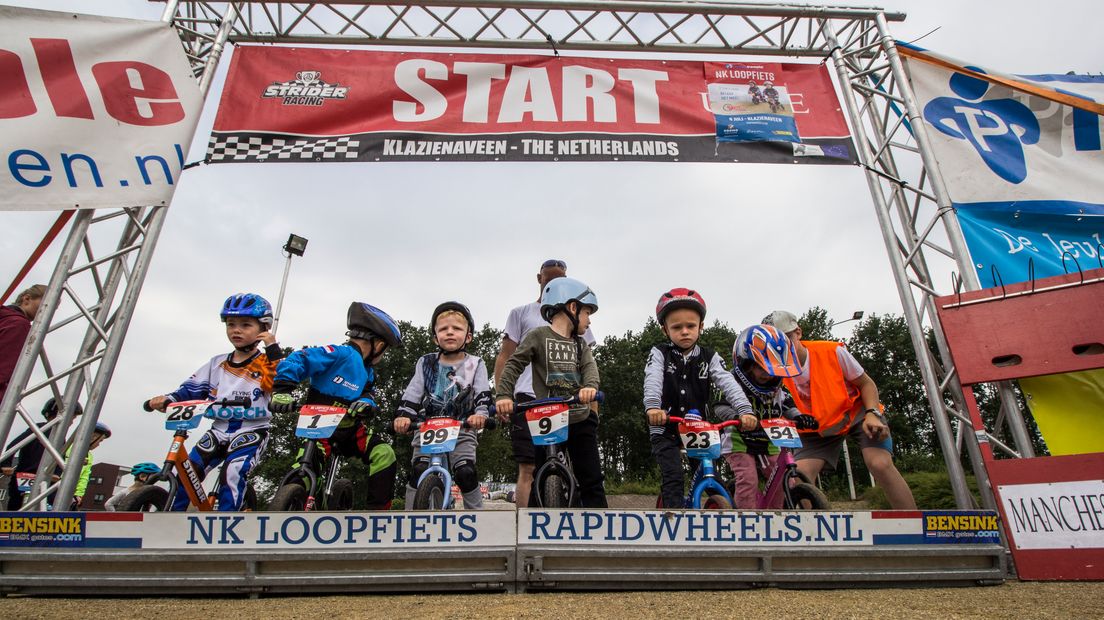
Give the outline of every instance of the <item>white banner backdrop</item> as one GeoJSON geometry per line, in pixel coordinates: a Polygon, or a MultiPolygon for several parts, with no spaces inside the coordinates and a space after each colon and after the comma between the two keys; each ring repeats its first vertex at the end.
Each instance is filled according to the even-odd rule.
{"type": "Polygon", "coordinates": [[[99,17],[0,6],[0,153],[0,210],[47,210],[158,205],[168,204],[180,175],[185,153],[193,136],[203,100],[175,31],[165,23],[99,17]]]}

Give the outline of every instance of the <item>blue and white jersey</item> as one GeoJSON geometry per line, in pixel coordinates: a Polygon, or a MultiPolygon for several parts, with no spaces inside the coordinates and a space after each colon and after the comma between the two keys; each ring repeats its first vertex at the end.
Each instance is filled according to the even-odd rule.
{"type": "Polygon", "coordinates": [[[252,405],[231,419],[216,418],[212,425],[212,430],[232,434],[242,430],[251,430],[268,428],[270,424],[270,413],[268,409],[277,362],[272,360],[263,352],[258,352],[246,361],[237,364],[231,361],[232,354],[217,355],[199,369],[176,390],[166,396],[173,402],[196,400],[228,400],[248,397],[252,405]]]}

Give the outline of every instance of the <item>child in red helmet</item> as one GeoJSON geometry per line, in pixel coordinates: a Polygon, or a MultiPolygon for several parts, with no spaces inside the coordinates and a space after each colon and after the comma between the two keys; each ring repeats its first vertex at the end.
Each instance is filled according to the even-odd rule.
{"type": "Polygon", "coordinates": [[[644,398],[653,453],[661,472],[661,507],[678,508],[683,506],[685,483],[677,425],[668,420],[668,415],[693,418],[705,416],[713,390],[718,388],[729,405],[733,416],[740,416],[742,422],[754,427],[756,420],[749,402],[735,379],[727,370],[722,357],[715,352],[698,344],[706,314],[706,305],[701,295],[692,289],[676,288],[663,294],[656,305],[656,318],[670,342],[652,348],[645,371],[644,398]]]}

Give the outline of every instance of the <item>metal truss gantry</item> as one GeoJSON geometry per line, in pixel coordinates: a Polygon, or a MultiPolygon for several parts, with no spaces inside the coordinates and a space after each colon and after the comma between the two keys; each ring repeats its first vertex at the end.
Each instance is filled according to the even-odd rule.
{"type": "MultiPolygon", "coordinates": [[[[978,447],[979,437],[972,431],[933,300],[939,293],[932,273],[958,272],[966,290],[979,288],[957,220],[936,167],[926,132],[887,24],[906,16],[871,8],[667,1],[482,0],[288,2],[277,0],[229,3],[194,0],[168,0],[163,18],[175,27],[205,96],[226,43],[385,45],[589,51],[706,53],[716,55],[814,57],[833,62],[911,336],[957,504],[961,509],[973,506],[959,455],[966,448],[987,508],[996,507],[978,447]],[[924,333],[933,329],[938,353],[930,354],[924,333]]],[[[40,311],[0,409],[0,438],[7,437],[21,399],[48,388],[66,405],[61,422],[49,430],[51,444],[37,477],[47,480],[79,399],[86,402],[66,463],[82,463],[165,216],[165,206],[100,213],[81,211],[74,219],[40,311]],[[71,366],[54,371],[43,345],[46,336],[63,325],[84,320],[88,327],[71,366]],[[92,231],[111,221],[124,222],[115,251],[98,255],[92,252],[92,231]],[[94,301],[85,303],[78,295],[77,278],[91,278],[94,301]],[[78,308],[74,315],[59,319],[55,313],[64,294],[78,308]],[[36,360],[40,360],[47,379],[29,386],[36,360]]],[[[1033,456],[1030,439],[1011,389],[1001,388],[1002,410],[993,433],[980,437],[1012,456],[1033,456]],[[998,439],[1003,429],[1011,439],[1012,447],[998,439]]],[[[68,507],[80,467],[65,467],[54,506],[68,507]]],[[[29,507],[40,507],[47,485],[39,482],[29,507]]]]}

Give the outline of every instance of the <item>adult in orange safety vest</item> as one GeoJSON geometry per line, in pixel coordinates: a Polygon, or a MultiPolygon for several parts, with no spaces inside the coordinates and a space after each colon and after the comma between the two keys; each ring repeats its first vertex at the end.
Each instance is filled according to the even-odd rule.
{"type": "Polygon", "coordinates": [[[795,345],[802,371],[798,376],[785,379],[785,384],[792,396],[798,409],[817,418],[820,429],[802,435],[803,446],[794,453],[799,471],[811,479],[815,478],[826,465],[834,469],[845,438],[850,437],[859,442],[863,459],[876,483],[883,488],[892,508],[912,510],[917,506],[907,483],[893,463],[890,430],[880,404],[877,385],[841,343],[832,341],[801,341],[802,332],[795,315],[785,311],[775,311],[763,321],[782,330],[795,345]]]}

